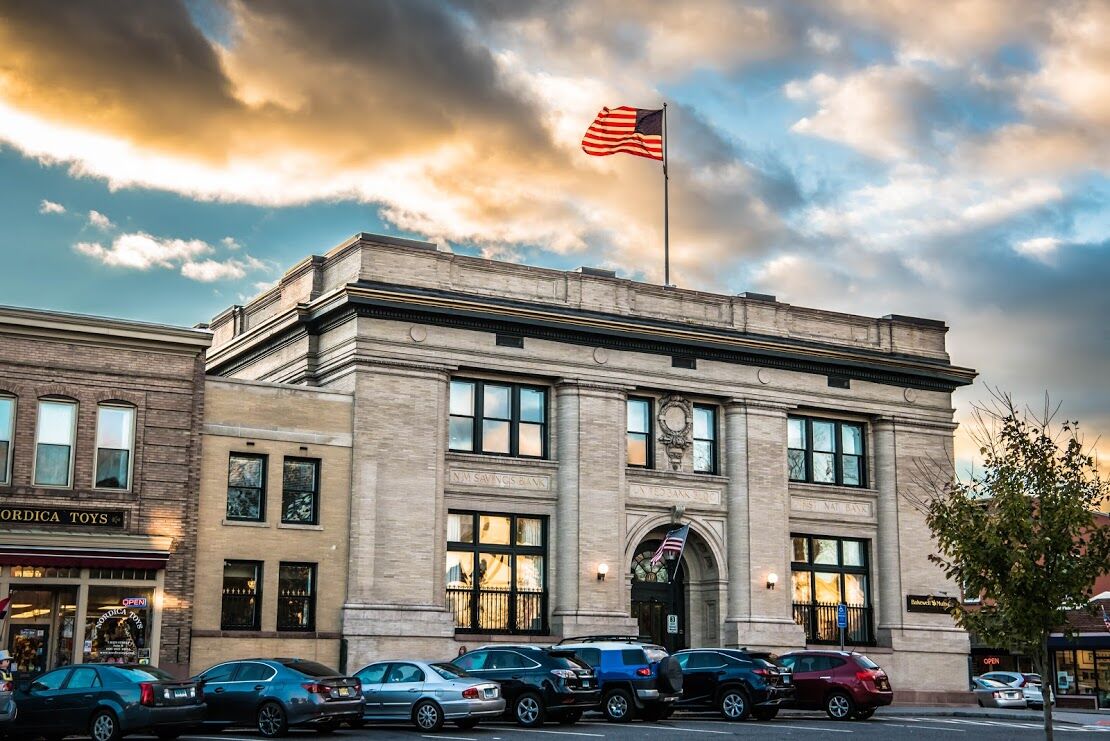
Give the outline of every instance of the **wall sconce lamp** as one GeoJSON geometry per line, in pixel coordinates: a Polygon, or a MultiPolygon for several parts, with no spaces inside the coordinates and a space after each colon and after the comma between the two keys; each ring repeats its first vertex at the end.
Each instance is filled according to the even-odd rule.
{"type": "Polygon", "coordinates": [[[609,570],[608,564],[604,563],[599,563],[597,567],[597,579],[600,581],[604,581],[609,570]]]}
{"type": "Polygon", "coordinates": [[[778,580],[778,576],[775,572],[770,572],[767,576],[766,586],[768,590],[775,590],[778,580]]]}

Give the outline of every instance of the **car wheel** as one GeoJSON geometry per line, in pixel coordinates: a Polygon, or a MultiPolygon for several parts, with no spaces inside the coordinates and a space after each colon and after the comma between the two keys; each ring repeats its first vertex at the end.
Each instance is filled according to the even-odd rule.
{"type": "Polygon", "coordinates": [[[631,695],[624,689],[615,689],[608,692],[603,699],[602,710],[607,720],[611,722],[621,723],[630,721],[634,714],[634,707],[631,695]]]}
{"type": "Polygon", "coordinates": [[[101,710],[93,715],[90,724],[90,735],[94,741],[118,741],[123,736],[116,716],[110,710],[101,710]]]}
{"type": "Polygon", "coordinates": [[[267,702],[261,706],[257,712],[256,721],[256,727],[263,736],[269,738],[284,736],[288,729],[288,722],[284,709],[276,702],[267,702]]]}
{"type": "Polygon", "coordinates": [[[534,727],[541,726],[545,719],[545,709],[541,698],[535,694],[530,692],[520,695],[513,704],[513,717],[518,724],[523,727],[534,727]]]}
{"type": "Polygon", "coordinates": [[[442,729],[444,722],[443,714],[438,705],[434,702],[430,700],[423,700],[414,707],[412,714],[412,721],[420,730],[428,732],[437,732],[442,729]]]}
{"type": "Polygon", "coordinates": [[[779,708],[755,708],[752,712],[753,717],[760,721],[768,721],[776,718],[779,711],[779,708]]]}
{"type": "Polygon", "coordinates": [[[559,717],[557,722],[561,725],[572,725],[578,722],[582,716],[582,711],[578,710],[571,710],[563,714],[559,717]]]}
{"type": "Polygon", "coordinates": [[[747,719],[751,712],[750,703],[746,694],[742,689],[736,688],[731,688],[724,691],[720,697],[719,702],[720,711],[727,721],[741,721],[747,719]]]}
{"type": "Polygon", "coordinates": [[[455,721],[455,725],[459,728],[465,730],[473,729],[479,725],[479,719],[475,718],[468,718],[455,721]]]}
{"type": "Polygon", "coordinates": [[[834,720],[846,720],[852,717],[855,710],[854,703],[849,695],[842,692],[834,692],[827,697],[825,703],[825,709],[828,716],[834,720]]]}
{"type": "Polygon", "coordinates": [[[875,708],[869,708],[867,709],[857,710],[853,717],[856,720],[866,720],[872,717],[875,712],[875,708]]]}

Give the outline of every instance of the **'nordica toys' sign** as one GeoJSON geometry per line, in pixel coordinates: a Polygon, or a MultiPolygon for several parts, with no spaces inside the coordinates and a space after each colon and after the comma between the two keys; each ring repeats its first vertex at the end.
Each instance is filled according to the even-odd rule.
{"type": "Polygon", "coordinates": [[[125,512],[121,510],[91,510],[68,508],[51,508],[16,506],[0,506],[0,523],[16,523],[41,526],[45,525],[91,527],[123,527],[125,523],[125,512]]]}

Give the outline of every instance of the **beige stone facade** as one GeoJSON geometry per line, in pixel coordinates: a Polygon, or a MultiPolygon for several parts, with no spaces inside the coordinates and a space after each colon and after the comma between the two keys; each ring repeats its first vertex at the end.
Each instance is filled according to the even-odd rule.
{"type": "MultiPolygon", "coordinates": [[[[340,663],[341,614],[347,588],[351,460],[352,396],[334,391],[285,385],[209,378],[206,385],[200,490],[198,504],[198,556],[192,637],[191,672],[198,672],[218,662],[232,658],[293,655],[334,666],[340,663]],[[263,505],[256,521],[228,518],[229,460],[238,453],[264,459],[263,505]],[[225,582],[225,562],[257,563],[261,574],[254,603],[258,624],[249,628],[223,625],[224,596],[237,588],[225,582]],[[311,523],[285,523],[283,463],[287,460],[315,462],[318,473],[316,515],[311,523]],[[279,602],[291,587],[279,582],[283,564],[309,564],[313,572],[308,596],[295,589],[298,601],[308,598],[311,613],[302,629],[279,625],[279,602]]],[[[243,600],[243,595],[230,594],[230,598],[243,600]]]]}
{"type": "MultiPolygon", "coordinates": [[[[836,576],[840,590],[856,584],[863,642],[901,690],[927,699],[966,688],[967,637],[947,616],[905,612],[906,595],[959,593],[927,559],[932,543],[922,520],[905,499],[921,461],[952,459],[952,389],[971,382],[975,373],[949,362],[941,322],[894,316],[876,319],[795,307],[761,295],[729,296],[636,283],[599,270],[556,271],[444,253],[427,244],[364,234],[295,266],[268,292],[213,319],[209,374],[325,389],[351,399],[348,578],[341,625],[351,665],[394,655],[454,656],[459,645],[503,639],[555,640],[563,636],[644,630],[660,590],[634,574],[633,564],[676,523],[690,523],[680,597],[665,608],[677,614],[675,645],[721,645],[782,650],[806,645],[819,631],[799,624],[791,562],[801,537],[813,548],[833,543],[849,564],[849,544],[862,543],[863,562],[854,576],[836,576]],[[544,406],[541,458],[452,451],[454,424],[471,424],[452,405],[452,382],[512,395],[511,434],[523,434],[525,390],[538,390],[544,406]],[[851,442],[836,443],[836,484],[791,480],[788,443],[797,420],[834,421],[838,437],[859,430],[857,459],[844,458],[851,442]],[[629,398],[649,401],[652,466],[627,466],[629,398]],[[690,414],[700,407],[712,414],[714,466],[696,472],[690,414]],[[482,583],[499,564],[513,564],[513,608],[486,606],[482,583]],[[492,543],[511,522],[519,542],[543,544],[516,551],[467,545],[471,525],[492,543]],[[847,485],[843,470],[858,463],[859,485],[847,485]],[[496,627],[498,610],[510,610],[511,630],[496,627]]],[[[476,434],[497,441],[499,420],[477,411],[476,434]]],[[[205,446],[206,483],[219,457],[205,446]]],[[[805,455],[823,461],[815,438],[805,455]]]]}

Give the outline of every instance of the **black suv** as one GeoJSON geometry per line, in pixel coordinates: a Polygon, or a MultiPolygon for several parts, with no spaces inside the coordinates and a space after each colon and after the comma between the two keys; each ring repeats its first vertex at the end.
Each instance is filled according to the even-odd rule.
{"type": "Polygon", "coordinates": [[[762,721],[776,717],[780,705],[793,699],[794,693],[790,675],[764,659],[755,657],[742,650],[724,649],[692,649],[677,652],[673,657],[682,668],[684,680],[679,706],[684,708],[699,707],[717,707],[727,720],[740,721],[751,715],[762,721]]]}
{"type": "Polygon", "coordinates": [[[506,703],[506,715],[522,726],[533,727],[541,725],[548,719],[564,724],[572,724],[580,719],[583,711],[596,708],[600,700],[600,691],[594,671],[576,659],[573,652],[534,645],[496,645],[482,647],[454,659],[451,663],[475,677],[494,680],[500,683],[506,703]]]}
{"type": "Polygon", "coordinates": [[[629,636],[591,636],[565,639],[558,644],[561,648],[572,650],[579,660],[593,668],[601,685],[601,710],[610,722],[626,722],[638,715],[647,721],[657,721],[670,716],[682,691],[683,674],[680,667],[662,646],[629,636]]]}

